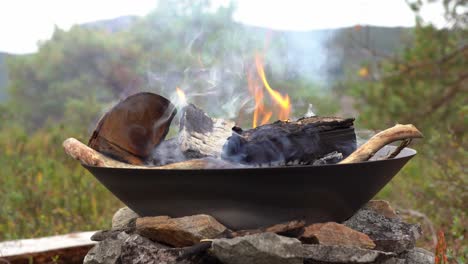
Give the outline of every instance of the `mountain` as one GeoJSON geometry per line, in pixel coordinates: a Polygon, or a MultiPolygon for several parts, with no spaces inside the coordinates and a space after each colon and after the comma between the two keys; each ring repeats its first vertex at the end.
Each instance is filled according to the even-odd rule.
{"type": "Polygon", "coordinates": [[[135,23],[140,17],[136,16],[122,16],[116,18],[91,22],[81,24],[80,26],[87,28],[94,29],[105,30],[109,32],[118,32],[127,29],[135,23]]]}

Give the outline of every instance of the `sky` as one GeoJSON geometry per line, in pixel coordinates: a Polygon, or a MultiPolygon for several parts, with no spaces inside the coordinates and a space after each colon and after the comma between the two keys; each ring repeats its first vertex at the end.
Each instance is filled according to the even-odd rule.
{"type": "MultiPolygon", "coordinates": [[[[242,23],[278,29],[297,30],[306,30],[332,28],[360,25],[396,26],[414,26],[414,15],[407,5],[405,0],[281,0],[274,1],[262,0],[238,0],[234,19],[242,23]]],[[[36,51],[38,41],[50,38],[55,25],[67,31],[72,25],[82,23],[128,15],[135,15],[144,16],[157,6],[157,0],[15,0],[13,1],[4,1],[0,6],[0,51],[12,53],[28,53],[36,51]]],[[[423,9],[422,15],[424,19],[433,23],[438,26],[444,26],[442,5],[431,4],[423,9]]],[[[229,0],[213,0],[215,5],[225,5],[229,0]]]]}

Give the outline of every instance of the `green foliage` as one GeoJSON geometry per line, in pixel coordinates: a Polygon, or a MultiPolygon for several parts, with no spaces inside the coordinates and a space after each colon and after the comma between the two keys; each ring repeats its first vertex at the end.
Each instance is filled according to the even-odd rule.
{"type": "Polygon", "coordinates": [[[64,155],[61,145],[65,135],[78,134],[86,134],[75,130],[78,126],[73,128],[60,124],[49,125],[45,128],[36,131],[31,136],[21,125],[11,124],[0,126],[0,148],[2,152],[0,156],[0,164],[2,168],[0,172],[0,198],[2,206],[0,208],[0,238],[4,240],[64,233],[73,231],[90,230],[109,227],[108,221],[119,204],[118,200],[111,195],[98,181],[88,175],[78,163],[64,155]]]}
{"type": "Polygon", "coordinates": [[[427,214],[437,227],[446,232],[449,247],[458,256],[467,256],[468,246],[462,242],[466,235],[468,194],[468,178],[466,173],[467,141],[467,99],[466,95],[468,84],[468,49],[466,41],[468,34],[466,26],[449,29],[437,29],[420,21],[415,29],[413,44],[395,57],[381,59],[375,68],[369,67],[368,61],[361,64],[368,74],[363,74],[357,81],[355,76],[348,85],[352,87],[351,91],[356,100],[360,114],[358,122],[360,126],[372,129],[380,129],[391,126],[396,123],[414,123],[423,133],[425,138],[414,145],[419,153],[389,185],[380,193],[380,197],[395,201],[403,208],[414,208],[427,214]]]}

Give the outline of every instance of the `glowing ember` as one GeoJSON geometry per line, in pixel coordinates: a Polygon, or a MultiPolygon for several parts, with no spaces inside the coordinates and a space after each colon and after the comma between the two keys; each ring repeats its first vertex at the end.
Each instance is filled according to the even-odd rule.
{"type": "Polygon", "coordinates": [[[253,77],[251,72],[248,72],[247,77],[248,84],[249,90],[254,97],[255,101],[255,109],[253,114],[253,118],[252,127],[257,127],[258,125],[262,125],[268,123],[273,115],[273,110],[266,109],[263,99],[264,99],[263,88],[264,86],[267,91],[272,101],[276,107],[277,118],[280,120],[288,120],[291,109],[290,99],[288,95],[283,95],[277,91],[271,88],[266,78],[261,57],[260,55],[256,54],[255,59],[255,64],[258,78],[253,77]],[[262,81],[259,83],[258,77],[262,81]]]}

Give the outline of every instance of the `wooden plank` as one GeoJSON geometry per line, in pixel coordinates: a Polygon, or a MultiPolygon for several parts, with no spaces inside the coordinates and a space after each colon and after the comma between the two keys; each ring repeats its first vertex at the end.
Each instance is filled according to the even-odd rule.
{"type": "Polygon", "coordinates": [[[56,262],[53,263],[82,263],[85,254],[97,243],[89,239],[96,231],[90,231],[88,232],[83,232],[47,237],[17,240],[0,242],[0,264],[2,260],[8,261],[5,263],[30,263],[31,260],[34,264],[43,263],[52,263],[55,258],[56,262]]]}

